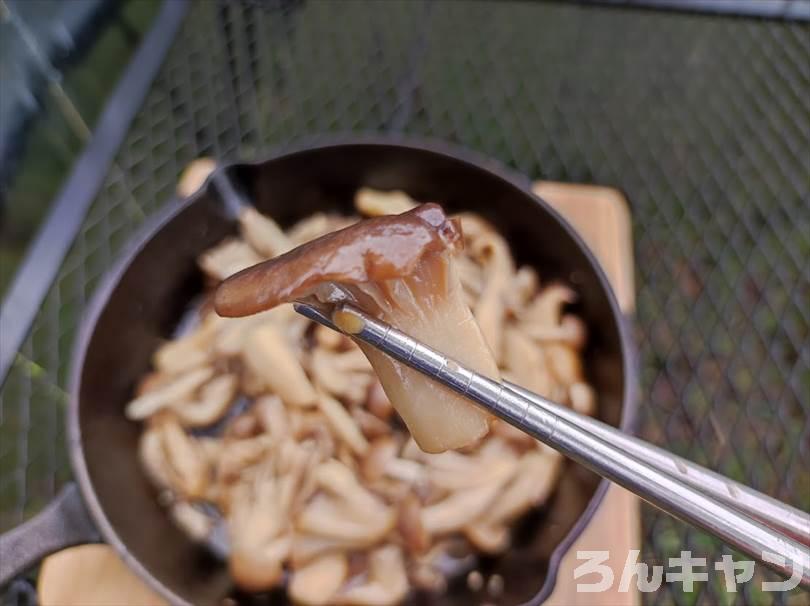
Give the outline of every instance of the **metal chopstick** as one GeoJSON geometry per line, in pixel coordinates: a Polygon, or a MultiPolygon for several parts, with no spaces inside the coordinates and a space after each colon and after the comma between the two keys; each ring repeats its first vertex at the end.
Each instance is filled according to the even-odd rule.
{"type": "MultiPolygon", "coordinates": [[[[648,454],[650,446],[638,439],[634,452],[629,452],[607,441],[614,436],[595,434],[559,414],[553,403],[533,393],[530,397],[506,384],[490,379],[472,371],[387,324],[378,320],[351,306],[343,305],[340,309],[354,317],[356,321],[350,336],[368,343],[392,357],[443,384],[482,406],[494,415],[529,434],[603,476],[627,488],[645,500],[677,517],[700,527],[786,576],[791,576],[795,569],[800,573],[802,586],[810,587],[810,555],[806,547],[775,529],[764,525],[744,512],[708,495],[691,484],[663,469],[657,468],[650,463],[659,459],[648,454]]],[[[298,303],[295,310],[315,321],[338,330],[329,315],[310,305],[298,303]]]]}
{"type": "Polygon", "coordinates": [[[531,400],[533,404],[542,407],[634,456],[688,484],[782,532],[805,545],[810,545],[810,514],[804,512],[747,486],[624,432],[598,420],[585,416],[507,381],[503,381],[504,385],[531,400]]]}

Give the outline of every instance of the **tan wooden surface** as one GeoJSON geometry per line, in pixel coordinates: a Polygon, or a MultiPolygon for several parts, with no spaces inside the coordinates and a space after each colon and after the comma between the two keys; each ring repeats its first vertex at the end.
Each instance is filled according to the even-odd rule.
{"type": "MultiPolygon", "coordinates": [[[[559,570],[556,589],[546,604],[554,606],[636,606],[641,601],[636,593],[619,593],[617,589],[625,559],[630,550],[640,548],[640,524],[638,499],[620,487],[611,486],[603,503],[592,522],[567,555],[559,570]],[[581,563],[576,558],[576,550],[608,550],[612,557],[607,563],[614,571],[615,582],[612,590],[601,593],[577,593],[573,570],[581,563]]],[[[634,310],[634,283],[630,215],[625,199],[617,190],[593,186],[540,182],[534,185],[536,193],[548,201],[578,230],[602,264],[610,280],[622,308],[626,311],[634,310]]],[[[87,545],[68,549],[47,558],[42,566],[39,578],[39,593],[42,606],[162,606],[165,602],[144,585],[123,563],[109,546],[102,545],[87,545]]],[[[594,582],[595,575],[580,578],[578,582],[594,582]]]]}
{"type": "MultiPolygon", "coordinates": [[[[550,606],[638,606],[640,598],[637,592],[619,593],[618,587],[625,561],[630,551],[640,547],[640,511],[638,498],[619,486],[611,485],[602,504],[591,523],[566,556],[559,570],[555,590],[546,603],[550,606]],[[611,558],[605,563],[612,569],[615,581],[611,589],[601,593],[577,593],[575,584],[597,582],[597,575],[588,575],[574,581],[574,569],[582,563],[575,558],[577,551],[609,551],[611,558]]],[[[540,182],[534,185],[534,191],[558,210],[580,234],[599,260],[609,279],[622,309],[631,313],[635,308],[634,269],[630,213],[626,200],[618,190],[596,186],[540,182]]]]}
{"type": "Polygon", "coordinates": [[[38,585],[39,598],[41,606],[162,606],[166,602],[151,590],[132,572],[126,566],[108,545],[84,545],[67,549],[46,558],[41,567],[38,585]]]}

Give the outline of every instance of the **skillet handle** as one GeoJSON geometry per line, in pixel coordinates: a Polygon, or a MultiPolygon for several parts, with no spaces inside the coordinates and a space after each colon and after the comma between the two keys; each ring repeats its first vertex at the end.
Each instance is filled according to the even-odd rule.
{"type": "Polygon", "coordinates": [[[70,482],[46,508],[26,522],[0,536],[0,587],[4,586],[46,556],[61,549],[79,544],[100,542],[100,536],[84,505],[80,492],[76,484],[70,482]]]}

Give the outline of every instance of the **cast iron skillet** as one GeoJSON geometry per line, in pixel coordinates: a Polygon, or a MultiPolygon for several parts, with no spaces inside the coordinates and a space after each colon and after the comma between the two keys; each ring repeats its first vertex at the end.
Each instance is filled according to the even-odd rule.
{"type": "MultiPolygon", "coordinates": [[[[519,263],[535,266],[544,282],[560,278],[574,285],[580,294],[577,312],[585,318],[590,331],[585,369],[599,396],[599,418],[628,430],[634,407],[631,347],[626,325],[604,275],[582,241],[548,205],[530,193],[528,180],[510,173],[493,161],[443,143],[385,138],[352,138],[286,152],[262,163],[234,165],[219,169],[193,198],[173,203],[136,237],[132,246],[96,294],[79,335],[74,354],[68,427],[70,457],[79,491],[71,484],[47,510],[0,538],[2,565],[0,584],[49,553],[65,546],[102,539],[112,545],[135,572],[174,604],[216,604],[233,591],[224,566],[204,548],[191,542],[169,519],[140,468],[135,451],[141,427],[125,419],[123,409],[158,343],[170,334],[190,301],[201,292],[203,282],[195,261],[200,253],[235,231],[234,214],[245,200],[286,226],[319,210],[352,212],[352,195],[359,186],[404,190],[419,200],[441,202],[448,211],[473,210],[487,217],[506,236],[519,263]]],[[[560,559],[590,520],[606,489],[606,482],[569,461],[554,497],[541,511],[522,520],[515,531],[515,544],[506,554],[482,561],[482,572],[504,576],[503,604],[540,603],[552,592],[560,559]]],[[[470,604],[474,599],[461,580],[443,597],[416,595],[411,603],[437,606],[470,604]]],[[[279,593],[262,596],[238,596],[246,602],[284,603],[279,593]]]]}

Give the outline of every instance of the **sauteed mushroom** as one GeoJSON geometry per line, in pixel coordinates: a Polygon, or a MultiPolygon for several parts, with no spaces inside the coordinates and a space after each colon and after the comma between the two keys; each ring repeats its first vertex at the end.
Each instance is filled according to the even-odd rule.
{"type": "Polygon", "coordinates": [[[240,237],[228,239],[198,259],[211,284],[257,262],[224,282],[213,300],[226,319],[208,311],[190,331],[161,345],[152,358],[153,370],[141,380],[125,414],[144,425],[138,456],[169,515],[194,541],[207,536],[214,521],[203,513],[215,505],[226,520],[232,552],[228,562],[235,583],[245,591],[264,591],[284,584],[291,601],[304,605],[392,605],[402,603],[410,587],[441,593],[451,577],[474,570],[476,554],[498,554],[509,548],[513,522],[548,499],[562,470],[562,456],[504,422],[492,420],[462,399],[370,349],[363,350],[346,335],[308,322],[282,300],[349,301],[492,377],[502,376],[587,414],[596,412],[596,396],[588,384],[580,355],[588,332],[574,312],[575,293],[564,284],[543,285],[532,267],[515,267],[505,240],[482,218],[467,212],[449,220],[435,204],[418,205],[403,192],[357,191],[354,207],[369,220],[318,213],[284,231],[273,219],[248,208],[239,215],[240,237]]]}
{"type": "Polygon", "coordinates": [[[321,555],[304,565],[295,569],[289,585],[289,595],[296,603],[308,606],[320,606],[329,604],[347,578],[348,572],[348,558],[344,552],[333,552],[321,555]]]}
{"type": "MultiPolygon", "coordinates": [[[[400,215],[371,219],[313,241],[277,258],[248,269],[223,282],[217,290],[214,302],[217,312],[224,316],[241,316],[259,312],[284,302],[306,297],[351,300],[394,325],[407,326],[412,335],[445,352],[488,376],[498,377],[497,366],[462,296],[462,290],[453,266],[452,252],[460,246],[461,236],[458,225],[447,218],[438,205],[426,204],[400,215]]],[[[487,415],[456,394],[370,348],[361,346],[375,370],[388,396],[419,445],[427,451],[436,452],[468,445],[485,435],[488,429],[487,415]]]]}
{"type": "Polygon", "coordinates": [[[244,348],[244,362],[253,372],[264,380],[268,389],[279,395],[284,402],[293,406],[314,406],[317,399],[316,392],[306,375],[297,355],[285,338],[280,329],[269,323],[253,330],[244,348]]]}
{"type": "Polygon", "coordinates": [[[408,590],[408,581],[401,550],[396,545],[387,545],[372,552],[368,558],[369,563],[366,582],[359,585],[348,586],[335,597],[335,604],[349,606],[393,606],[399,603],[405,596],[408,590]]]}

